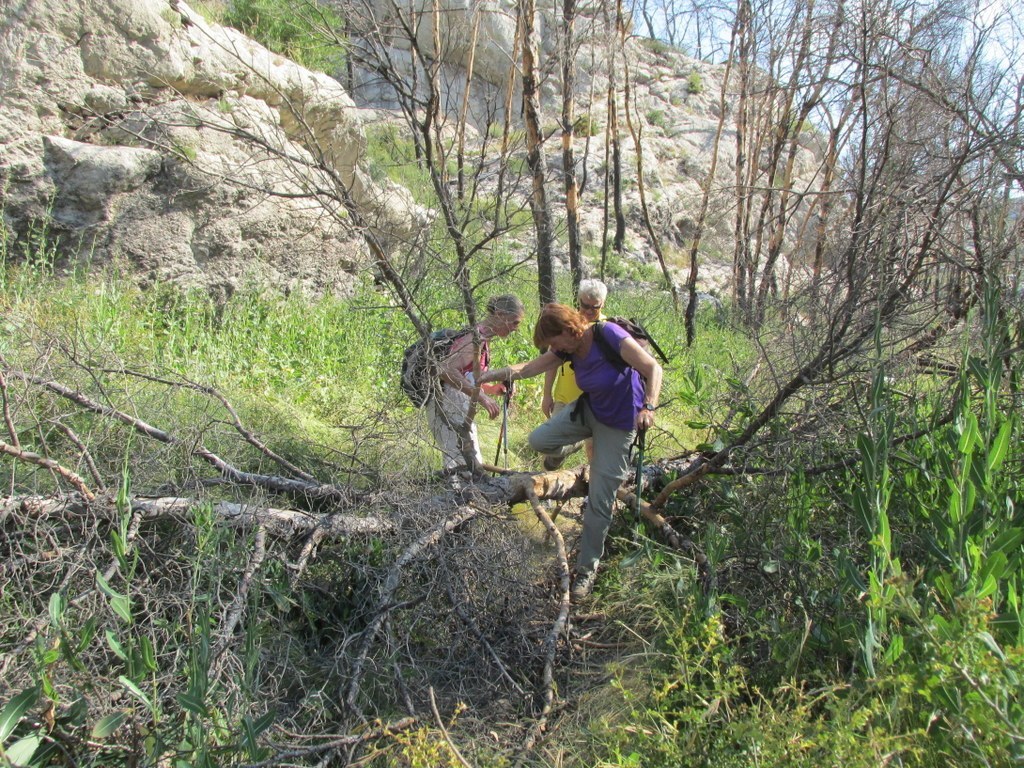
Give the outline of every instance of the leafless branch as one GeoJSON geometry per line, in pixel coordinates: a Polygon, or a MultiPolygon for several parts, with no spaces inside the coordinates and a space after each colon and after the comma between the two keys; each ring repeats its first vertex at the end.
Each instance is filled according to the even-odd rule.
{"type": "Polygon", "coordinates": [[[346,696],[346,703],[352,711],[359,711],[358,701],[364,666],[372,646],[388,613],[396,608],[395,595],[400,585],[404,568],[419,557],[424,551],[432,547],[449,532],[479,515],[481,510],[473,507],[463,507],[431,528],[408,547],[395,561],[389,570],[377,602],[377,608],[368,628],[363,631],[362,640],[354,662],[351,679],[346,696]]]}

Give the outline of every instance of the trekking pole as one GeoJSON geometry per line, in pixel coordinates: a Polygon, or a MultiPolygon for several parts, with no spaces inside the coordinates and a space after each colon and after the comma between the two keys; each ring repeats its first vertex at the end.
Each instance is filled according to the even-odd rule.
{"type": "Polygon", "coordinates": [[[512,402],[512,382],[510,381],[505,383],[505,396],[502,402],[502,450],[505,454],[505,469],[509,469],[509,407],[512,402]]]}
{"type": "Polygon", "coordinates": [[[503,400],[503,427],[501,437],[501,446],[503,453],[503,465],[505,469],[508,469],[508,430],[507,425],[509,398],[507,393],[503,400]]]}
{"type": "Polygon", "coordinates": [[[503,396],[502,405],[502,420],[494,463],[496,466],[500,457],[504,451],[504,468],[508,470],[508,411],[512,393],[512,389],[511,382],[508,382],[503,396]]]}
{"type": "MultiPolygon", "coordinates": [[[[504,431],[508,428],[508,407],[503,399],[502,404],[502,427],[498,434],[498,449],[495,453],[495,466],[498,467],[498,461],[502,455],[502,444],[508,445],[508,439],[504,431]]],[[[506,452],[505,459],[507,469],[508,467],[508,454],[506,452]]]]}
{"type": "Polygon", "coordinates": [[[643,488],[643,467],[645,444],[646,428],[642,428],[637,430],[636,441],[637,451],[635,480],[636,490],[635,513],[638,520],[641,518],[641,507],[642,501],[641,496],[643,488]]]}

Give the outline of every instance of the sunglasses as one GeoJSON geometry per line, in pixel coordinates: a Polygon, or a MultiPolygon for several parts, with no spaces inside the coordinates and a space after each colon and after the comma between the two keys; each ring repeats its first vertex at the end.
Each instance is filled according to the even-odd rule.
{"type": "Polygon", "coordinates": [[[581,301],[578,305],[581,310],[590,311],[597,311],[603,308],[603,304],[588,304],[581,301]]]}

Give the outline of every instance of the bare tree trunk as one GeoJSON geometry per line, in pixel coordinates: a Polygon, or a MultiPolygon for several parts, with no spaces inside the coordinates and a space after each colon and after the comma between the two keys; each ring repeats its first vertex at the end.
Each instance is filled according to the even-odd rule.
{"type": "Polygon", "coordinates": [[[737,36],[739,40],[737,65],[739,73],[738,89],[739,97],[736,115],[736,166],[735,177],[736,195],[735,234],[733,264],[733,299],[742,318],[749,315],[749,303],[747,293],[747,264],[749,257],[749,247],[746,230],[749,201],[749,192],[746,182],[748,158],[747,154],[749,97],[752,62],[752,47],[750,25],[750,5],[748,0],[740,0],[736,21],[737,36]]]}
{"type": "MultiPolygon", "coordinates": [[[[504,102],[501,146],[498,167],[497,196],[500,201],[503,197],[508,166],[507,160],[511,148],[510,143],[513,103],[518,76],[517,67],[519,48],[522,39],[523,27],[521,15],[516,13],[516,28],[513,41],[513,47],[509,69],[504,102]]],[[[501,209],[498,205],[495,210],[495,229],[500,224],[498,219],[501,215],[501,209]]]]}
{"type": "MultiPolygon", "coordinates": [[[[612,187],[615,228],[613,244],[616,253],[622,254],[624,250],[626,227],[622,196],[622,162],[618,115],[617,82],[617,68],[613,61],[609,83],[609,105],[608,114],[612,153],[612,187]]],[[[621,0],[616,0],[615,30],[623,25],[621,0]]],[[[617,35],[613,35],[611,46],[618,48],[617,35]]]]}
{"type": "MultiPolygon", "coordinates": [[[[812,61],[811,48],[814,31],[814,0],[810,0],[805,7],[796,60],[791,66],[788,83],[781,92],[778,115],[772,117],[775,127],[775,140],[772,144],[766,177],[773,182],[764,192],[766,212],[771,207],[776,209],[770,225],[767,250],[754,303],[754,323],[759,326],[764,320],[768,295],[776,281],[776,269],[789,224],[802,199],[799,195],[793,200],[794,170],[801,132],[811,111],[820,101],[828,77],[838,38],[838,25],[832,25],[828,49],[820,61],[820,71],[812,71],[818,58],[812,61]],[[814,83],[803,97],[799,110],[793,111],[803,81],[814,83]],[[788,150],[781,173],[779,167],[787,142],[788,150]]],[[[799,19],[794,18],[790,32],[795,34],[799,19]]]]}
{"type": "Polygon", "coordinates": [[[556,300],[553,266],[551,218],[546,198],[545,179],[546,173],[540,108],[539,87],[537,77],[538,42],[535,28],[536,8],[534,0],[522,0],[519,6],[523,28],[523,101],[527,143],[527,163],[531,171],[532,183],[531,207],[536,231],[539,299],[542,305],[556,300]]]}
{"type": "Polygon", "coordinates": [[[715,179],[720,151],[720,145],[726,118],[727,97],[737,39],[737,27],[734,23],[729,50],[719,96],[719,118],[713,143],[709,168],[703,182],[701,203],[689,251],[689,261],[690,267],[687,280],[687,304],[685,312],[685,327],[688,346],[692,346],[695,339],[695,318],[698,300],[696,288],[699,268],[698,255],[710,204],[711,193],[715,186],[715,179]]]}
{"type": "Polygon", "coordinates": [[[841,139],[847,121],[852,113],[855,103],[854,99],[849,99],[837,121],[830,127],[828,144],[823,162],[824,169],[822,183],[814,202],[820,201],[820,205],[813,204],[809,208],[807,215],[809,220],[816,208],[820,209],[817,220],[811,268],[811,276],[810,293],[811,297],[809,322],[814,322],[820,293],[825,253],[830,240],[829,233],[829,226],[834,205],[833,201],[832,186],[837,174],[841,139]]]}
{"type": "Polygon", "coordinates": [[[574,99],[576,67],[575,62],[575,37],[576,5],[575,0],[563,0],[562,31],[562,148],[567,224],[568,250],[573,297],[576,297],[582,276],[582,259],[579,220],[579,189],[577,184],[574,151],[575,119],[575,104],[574,99]]]}
{"type": "MultiPolygon", "coordinates": [[[[610,203],[612,182],[611,162],[612,130],[612,116],[614,108],[613,89],[611,81],[614,76],[614,46],[610,46],[609,55],[609,81],[606,92],[606,112],[607,116],[604,134],[604,159],[603,166],[605,170],[604,175],[602,209],[602,233],[600,279],[605,280],[607,267],[610,203]]],[[[605,22],[608,23],[607,13],[605,13],[605,22]]]]}
{"type": "Polygon", "coordinates": [[[649,6],[650,0],[640,0],[638,11],[647,29],[648,37],[652,40],[657,40],[657,35],[653,19],[649,6]]]}
{"type": "Polygon", "coordinates": [[[473,75],[480,20],[479,13],[474,10],[472,33],[470,39],[470,49],[469,60],[466,66],[465,90],[461,112],[457,127],[458,134],[457,141],[457,192],[459,200],[463,200],[465,196],[465,143],[466,127],[473,80],[473,75]]]}
{"type": "Polygon", "coordinates": [[[650,243],[655,252],[662,270],[666,285],[672,296],[675,312],[679,311],[679,300],[678,289],[666,262],[659,236],[653,226],[647,201],[646,191],[642,134],[642,125],[633,121],[632,117],[634,107],[628,58],[626,54],[627,35],[625,25],[619,28],[622,49],[624,96],[624,111],[627,127],[633,140],[636,159],[638,194],[640,201],[642,218],[647,231],[650,243]]]}

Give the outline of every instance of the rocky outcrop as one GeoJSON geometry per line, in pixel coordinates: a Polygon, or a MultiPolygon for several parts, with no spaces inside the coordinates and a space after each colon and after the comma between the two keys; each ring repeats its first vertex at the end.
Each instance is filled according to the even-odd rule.
{"type": "MultiPolygon", "coordinates": [[[[604,178],[608,168],[605,140],[609,72],[615,72],[621,157],[623,214],[627,225],[623,274],[637,274],[636,264],[649,265],[649,274],[661,274],[656,252],[643,217],[640,195],[637,145],[628,129],[622,101],[628,75],[632,127],[640,141],[648,213],[671,272],[683,283],[689,272],[689,249],[696,232],[705,187],[711,190],[709,209],[701,231],[699,287],[724,293],[731,279],[735,236],[737,140],[733,110],[736,96],[727,85],[723,108],[722,91],[727,68],[690,58],[680,50],[651,40],[631,38],[624,47],[609,44],[607,20],[581,12],[576,30],[574,102],[578,128],[575,144],[576,179],[588,181],[580,200],[580,229],[586,252],[595,253],[605,238],[604,178]],[[721,130],[715,179],[708,180],[717,133],[721,130]]],[[[508,80],[514,56],[515,8],[511,0],[468,4],[463,0],[443,0],[435,16],[432,3],[416,0],[411,7],[423,14],[418,25],[393,24],[397,7],[377,0],[364,28],[383,31],[353,45],[350,90],[358,104],[391,111],[405,124],[393,86],[378,74],[383,65],[394,69],[406,89],[416,83],[422,104],[427,100],[429,80],[413,58],[417,50],[427,62],[437,58],[436,77],[442,96],[442,125],[455,125],[465,113],[474,136],[500,133],[508,80]],[[466,67],[472,62],[474,80],[467,91],[466,67]]],[[[547,138],[548,198],[556,221],[564,221],[560,132],[562,88],[557,47],[557,8],[541,5],[538,21],[541,56],[541,125],[547,138]]],[[[812,130],[800,135],[801,144],[795,160],[794,183],[797,198],[818,183],[822,148],[812,130]]],[[[793,222],[805,221],[805,203],[793,204],[793,222]]],[[[514,97],[514,128],[518,126],[519,103],[514,97]]]]}
{"type": "Polygon", "coordinates": [[[345,291],[367,259],[364,243],[352,220],[367,224],[387,243],[412,237],[428,218],[398,187],[372,182],[360,166],[366,144],[357,109],[338,81],[277,56],[231,29],[212,25],[178,0],[35,0],[7,3],[0,29],[0,182],[4,235],[9,239],[46,221],[49,239],[96,266],[122,261],[144,283],[169,281],[230,292],[246,281],[288,289],[345,291]]]}
{"type": "MultiPolygon", "coordinates": [[[[449,131],[466,115],[468,142],[500,132],[515,50],[515,13],[511,0],[444,0],[439,7],[416,0],[440,26],[394,24],[397,6],[377,0],[358,6],[367,18],[347,18],[352,33],[364,26],[365,37],[351,40],[345,84],[280,57],[233,30],[208,23],[180,0],[10,0],[0,24],[0,203],[7,238],[46,221],[49,235],[96,266],[120,261],[144,283],[168,281],[231,292],[244,281],[312,292],[343,291],[368,260],[361,231],[372,231],[385,248],[404,248],[426,230],[430,216],[388,181],[371,181],[363,166],[366,140],[361,120],[395,120],[407,130],[389,81],[423,89],[429,84],[414,59],[416,52],[435,64],[446,116],[434,130],[449,131]],[[474,79],[467,85],[466,68],[472,63],[474,79]]],[[[705,184],[714,192],[702,235],[700,288],[724,291],[730,278],[736,204],[736,138],[730,94],[721,106],[723,67],[694,60],[667,46],[632,38],[624,50],[607,44],[608,25],[602,18],[580,18],[576,61],[577,179],[587,179],[580,205],[581,236],[593,254],[605,238],[604,179],[608,164],[604,140],[607,112],[607,72],[616,72],[619,95],[629,74],[633,129],[641,138],[647,209],[670,266],[683,281],[705,184]],[[715,136],[722,129],[715,180],[707,180],[715,136]]],[[[556,27],[545,6],[538,18],[542,67],[542,117],[549,174],[548,196],[556,221],[564,221],[559,127],[561,96],[556,27]]],[[[656,264],[656,255],[641,214],[636,147],[619,104],[624,216],[628,227],[624,262],[656,264]]],[[[796,207],[814,184],[821,153],[812,131],[805,133],[795,162],[796,207]]]]}

